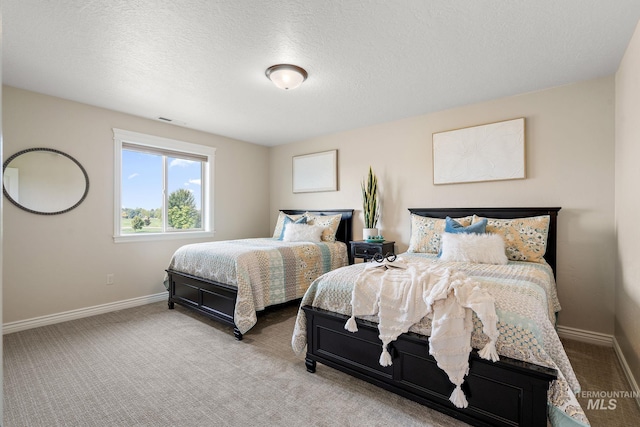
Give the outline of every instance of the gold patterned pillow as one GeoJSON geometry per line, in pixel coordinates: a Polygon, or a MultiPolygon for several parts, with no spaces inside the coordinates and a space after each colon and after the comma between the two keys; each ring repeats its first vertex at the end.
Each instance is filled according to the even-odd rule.
{"type": "MultiPolygon", "coordinates": [[[[499,219],[487,218],[486,232],[500,234],[503,238],[505,242],[505,248],[507,259],[517,261],[540,262],[545,254],[550,220],[550,215],[543,215],[543,216],[509,219],[499,219]]],[[[482,218],[474,215],[473,219],[473,223],[479,222],[482,218]]]]}
{"type": "MultiPolygon", "coordinates": [[[[441,218],[426,217],[414,214],[411,214],[411,234],[408,252],[425,253],[440,253],[441,237],[444,232],[446,220],[441,218]]],[[[455,218],[455,220],[463,226],[467,226],[471,225],[473,217],[468,215],[467,217],[455,218]]]]}
{"type": "Polygon", "coordinates": [[[323,229],[321,240],[328,242],[335,242],[336,238],[335,236],[341,221],[342,214],[330,215],[314,215],[308,212],[303,215],[307,216],[307,224],[312,225],[319,225],[325,228],[323,229]]]}
{"type": "Polygon", "coordinates": [[[280,238],[283,232],[284,223],[285,217],[289,217],[294,222],[303,216],[303,214],[297,215],[288,215],[281,211],[280,211],[277,219],[276,224],[273,235],[273,238],[280,238]]]}

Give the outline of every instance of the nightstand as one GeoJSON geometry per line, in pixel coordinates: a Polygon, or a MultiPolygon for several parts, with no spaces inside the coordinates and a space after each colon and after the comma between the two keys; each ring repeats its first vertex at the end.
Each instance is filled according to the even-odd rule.
{"type": "Polygon", "coordinates": [[[384,256],[388,253],[394,253],[395,241],[372,242],[360,241],[350,241],[351,258],[355,261],[356,258],[364,259],[365,262],[371,260],[376,253],[380,253],[384,256]]]}

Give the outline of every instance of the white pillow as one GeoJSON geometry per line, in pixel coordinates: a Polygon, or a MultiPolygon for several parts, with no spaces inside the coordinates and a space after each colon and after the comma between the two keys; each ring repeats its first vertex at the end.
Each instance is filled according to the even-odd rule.
{"type": "Polygon", "coordinates": [[[285,228],[283,237],[283,241],[294,242],[321,242],[321,238],[324,228],[325,227],[304,224],[288,223],[285,228]]]}
{"type": "Polygon", "coordinates": [[[500,235],[491,233],[478,234],[474,233],[469,234],[465,233],[456,234],[450,233],[443,233],[442,238],[442,253],[440,257],[441,261],[454,261],[478,263],[491,264],[507,264],[508,260],[505,253],[505,244],[503,239],[500,235]]]}
{"type": "Polygon", "coordinates": [[[281,211],[279,211],[279,214],[276,223],[273,235],[273,238],[280,239],[283,231],[285,217],[289,217],[294,222],[300,218],[305,215],[288,215],[281,211]]]}

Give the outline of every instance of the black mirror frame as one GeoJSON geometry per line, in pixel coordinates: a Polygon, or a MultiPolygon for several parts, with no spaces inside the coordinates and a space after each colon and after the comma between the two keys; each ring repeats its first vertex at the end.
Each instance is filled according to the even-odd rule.
{"type": "Polygon", "coordinates": [[[68,154],[58,150],[49,148],[30,148],[18,152],[9,157],[3,164],[3,177],[6,168],[13,159],[23,154],[36,151],[43,151],[50,152],[65,156],[75,163],[79,167],[83,174],[85,179],[85,190],[79,201],[69,208],[60,211],[52,212],[46,212],[36,211],[23,206],[13,199],[6,190],[3,181],[3,193],[7,199],[20,209],[34,214],[43,215],[53,215],[62,214],[71,211],[82,203],[85,199],[89,190],[89,178],[87,173],[83,166],[74,158],[68,154]]]}

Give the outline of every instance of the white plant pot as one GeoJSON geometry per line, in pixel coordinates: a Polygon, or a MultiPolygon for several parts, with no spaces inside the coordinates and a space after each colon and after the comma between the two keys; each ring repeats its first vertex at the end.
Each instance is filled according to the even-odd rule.
{"type": "Polygon", "coordinates": [[[366,240],[379,235],[378,230],[377,228],[364,228],[363,231],[363,240],[366,240]]]}

